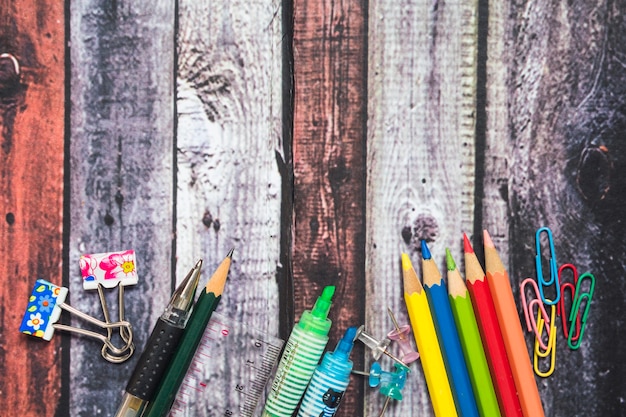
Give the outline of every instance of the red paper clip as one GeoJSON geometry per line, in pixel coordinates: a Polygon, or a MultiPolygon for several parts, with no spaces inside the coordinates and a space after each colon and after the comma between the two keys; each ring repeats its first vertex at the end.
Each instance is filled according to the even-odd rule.
{"type": "MultiPolygon", "coordinates": [[[[559,268],[558,273],[561,291],[561,298],[557,306],[557,315],[561,317],[561,320],[564,337],[567,339],[569,336],[569,315],[565,309],[565,293],[569,288],[572,304],[574,302],[576,286],[578,282],[578,271],[574,265],[569,263],[563,265],[559,268]],[[573,282],[563,282],[562,273],[568,269],[572,271],[573,278],[573,282]]],[[[581,315],[579,311],[576,317],[575,335],[572,336],[571,340],[575,341],[580,337],[581,323],[581,315]]]]}

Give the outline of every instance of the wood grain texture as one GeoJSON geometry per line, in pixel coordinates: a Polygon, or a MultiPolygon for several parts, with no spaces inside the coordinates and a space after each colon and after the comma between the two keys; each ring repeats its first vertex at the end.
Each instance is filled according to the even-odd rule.
{"type": "MultiPolygon", "coordinates": [[[[277,277],[280,260],[281,218],[281,176],[277,165],[282,158],[282,39],[281,2],[274,0],[238,1],[224,2],[187,0],[179,3],[179,31],[177,37],[177,145],[176,246],[178,278],[198,258],[204,258],[204,278],[208,277],[230,249],[234,248],[233,261],[218,311],[232,319],[274,336],[278,336],[279,308],[277,277]]],[[[215,372],[223,373],[224,383],[218,386],[225,403],[230,396],[240,396],[231,383],[245,372],[245,362],[234,354],[227,356],[228,361],[215,364],[215,372]]]]}
{"type": "MultiPolygon", "coordinates": [[[[140,283],[125,290],[126,318],[132,322],[137,350],[141,352],[157,318],[161,315],[173,288],[172,250],[174,171],[173,160],[174,104],[174,5],[168,1],[151,2],[149,6],[130,1],[85,0],[71,3],[71,144],[70,149],[71,179],[69,268],[71,304],[85,313],[103,318],[97,294],[82,289],[78,261],[80,254],[135,249],[140,283]]],[[[114,415],[139,353],[122,365],[112,365],[101,358],[99,342],[73,336],[71,340],[70,395],[69,408],[73,415],[114,415]]],[[[108,290],[108,300],[113,319],[117,318],[117,293],[108,290]]],[[[79,320],[73,320],[72,325],[85,326],[79,320]]]]}
{"type": "Polygon", "coordinates": [[[485,128],[484,134],[485,138],[484,149],[477,151],[483,163],[477,167],[477,171],[482,178],[482,183],[477,184],[477,193],[480,197],[480,212],[476,214],[482,218],[471,236],[468,231],[468,236],[484,268],[484,259],[482,239],[482,229],[487,228],[502,259],[509,259],[509,216],[509,182],[511,175],[510,156],[512,152],[512,142],[506,139],[510,137],[508,102],[507,79],[509,68],[505,63],[509,61],[510,52],[509,43],[510,36],[508,15],[511,2],[507,1],[491,2],[481,8],[486,17],[481,16],[481,25],[487,33],[485,43],[486,62],[480,62],[486,73],[484,122],[485,128]]]}
{"type": "Polygon", "coordinates": [[[534,276],[535,230],[543,225],[553,229],[558,263],[573,262],[581,272],[592,271],[598,280],[582,347],[571,353],[562,339],[557,340],[557,367],[552,377],[540,381],[546,415],[617,415],[623,412],[623,400],[626,390],[623,380],[626,355],[621,334],[624,324],[624,314],[615,314],[615,306],[622,305],[626,291],[623,260],[626,254],[624,239],[624,182],[625,147],[622,138],[626,122],[626,97],[624,65],[626,26],[624,18],[625,2],[576,1],[568,3],[549,2],[545,3],[523,2],[511,5],[507,27],[511,55],[505,63],[509,75],[507,82],[511,152],[510,156],[509,201],[511,236],[510,241],[517,249],[509,254],[514,288],[526,276],[534,276]]]}
{"type": "MultiPolygon", "coordinates": [[[[393,326],[385,312],[388,306],[395,312],[400,322],[407,322],[400,277],[400,252],[407,252],[418,266],[420,239],[426,239],[440,268],[445,268],[445,248],[449,247],[454,257],[461,260],[462,232],[473,228],[474,180],[474,111],[476,96],[476,52],[477,2],[387,1],[378,0],[369,2],[368,136],[367,151],[367,238],[366,253],[367,301],[366,324],[372,333],[381,339],[393,326]]],[[[413,393],[389,409],[385,415],[402,416],[413,414],[434,415],[420,365],[415,363],[405,391],[413,393]]],[[[374,389],[366,393],[366,415],[377,415],[385,400],[374,389]]]]}
{"type": "Polygon", "coordinates": [[[12,59],[5,57],[0,58],[0,277],[0,389],[3,399],[3,408],[14,415],[29,416],[54,415],[61,399],[60,373],[61,367],[60,335],[47,342],[21,334],[18,330],[35,281],[39,276],[58,285],[62,284],[62,247],[64,114],[64,101],[65,21],[63,3],[48,1],[3,1],[0,7],[0,55],[11,54],[18,62],[18,73],[12,59]]]}
{"type": "MultiPolygon", "coordinates": [[[[364,322],[364,306],[365,183],[366,91],[366,2],[353,1],[327,2],[294,1],[294,113],[293,156],[294,174],[293,269],[295,314],[297,319],[305,309],[310,309],[325,285],[336,285],[330,317],[333,322],[329,345],[331,350],[349,326],[358,326],[364,322]]],[[[359,416],[362,412],[360,401],[362,379],[356,377],[342,400],[341,414],[359,416]]],[[[361,346],[357,346],[353,355],[356,369],[362,369],[361,346]]]]}

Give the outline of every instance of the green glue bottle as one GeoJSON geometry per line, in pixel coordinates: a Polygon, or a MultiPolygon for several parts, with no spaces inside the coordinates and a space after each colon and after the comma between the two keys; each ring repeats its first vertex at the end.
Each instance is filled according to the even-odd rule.
{"type": "Polygon", "coordinates": [[[327,345],[331,322],[328,318],[332,298],[335,290],[335,286],[326,286],[312,309],[304,311],[299,321],[294,327],[283,352],[261,417],[291,417],[299,403],[327,345]]]}

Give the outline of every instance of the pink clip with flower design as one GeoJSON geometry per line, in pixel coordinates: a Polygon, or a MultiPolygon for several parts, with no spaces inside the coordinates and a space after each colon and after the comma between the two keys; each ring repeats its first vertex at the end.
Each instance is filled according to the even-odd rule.
{"type": "Polygon", "coordinates": [[[119,285],[124,286],[137,284],[138,280],[136,265],[135,253],[133,249],[124,251],[81,255],[79,260],[80,268],[83,279],[83,288],[87,290],[97,289],[99,284],[106,288],[113,288],[119,285]]]}
{"type": "MultiPolygon", "coordinates": [[[[113,288],[118,287],[118,302],[119,322],[124,321],[124,287],[128,285],[135,285],[138,281],[135,254],[133,249],[123,251],[81,255],[79,262],[83,283],[83,289],[88,290],[97,289],[100,300],[105,322],[111,324],[110,315],[103,288],[113,288]]],[[[120,336],[128,348],[121,357],[126,357],[133,354],[134,348],[132,342],[132,329],[128,327],[119,327],[120,336]]],[[[102,355],[106,358],[113,358],[120,357],[120,351],[117,349],[112,352],[109,351],[109,346],[105,344],[102,349],[102,355]]],[[[107,328],[107,337],[110,341],[113,335],[112,328],[107,328]]]]}

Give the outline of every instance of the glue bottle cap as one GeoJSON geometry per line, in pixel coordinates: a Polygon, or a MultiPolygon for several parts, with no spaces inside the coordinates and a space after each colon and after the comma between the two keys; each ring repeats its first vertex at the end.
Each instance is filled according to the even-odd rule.
{"type": "Polygon", "coordinates": [[[332,302],[332,296],[334,295],[335,287],[333,286],[326,286],[321,294],[318,298],[312,310],[305,310],[299,322],[299,325],[302,329],[307,330],[320,335],[326,336],[330,329],[332,322],[327,318],[332,302]]]}

